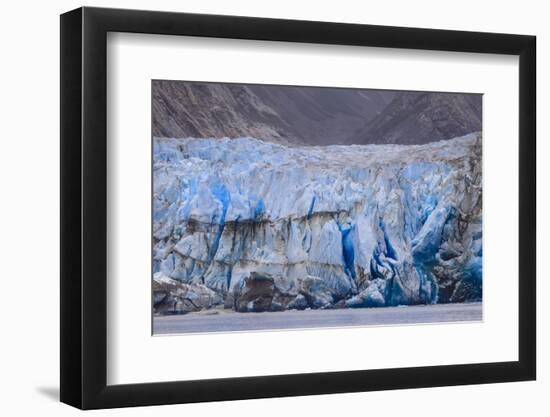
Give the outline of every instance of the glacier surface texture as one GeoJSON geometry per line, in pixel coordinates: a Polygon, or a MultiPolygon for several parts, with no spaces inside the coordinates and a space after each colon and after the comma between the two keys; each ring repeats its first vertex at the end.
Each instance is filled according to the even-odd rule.
{"type": "Polygon", "coordinates": [[[286,146],[250,138],[226,139],[154,139],[153,160],[153,231],[154,309],[157,314],[203,310],[218,306],[245,312],[316,308],[353,308],[477,301],[482,299],[482,205],[481,134],[475,133],[450,140],[419,145],[286,146]]]}

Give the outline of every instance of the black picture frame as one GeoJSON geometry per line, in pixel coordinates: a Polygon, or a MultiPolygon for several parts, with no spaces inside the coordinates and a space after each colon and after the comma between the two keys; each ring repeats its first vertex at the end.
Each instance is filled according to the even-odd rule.
{"type": "Polygon", "coordinates": [[[162,12],[93,8],[84,7],[61,15],[61,341],[61,401],[79,408],[89,409],[337,393],[532,380],[536,378],[536,223],[536,38],[532,36],[288,20],[162,12]],[[519,294],[519,361],[505,362],[265,376],[107,386],[107,272],[107,180],[106,41],[108,32],[121,32],[329,44],[515,55],[519,56],[519,294]]]}

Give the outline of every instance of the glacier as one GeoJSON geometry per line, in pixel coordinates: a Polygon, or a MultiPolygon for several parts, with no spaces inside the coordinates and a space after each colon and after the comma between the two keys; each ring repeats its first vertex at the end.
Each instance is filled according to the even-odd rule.
{"type": "Polygon", "coordinates": [[[197,139],[153,138],[153,259],[155,312],[185,312],[221,306],[243,312],[315,308],[354,308],[478,301],[482,299],[482,208],[481,133],[473,133],[462,137],[420,145],[286,146],[253,138],[197,139]]]}

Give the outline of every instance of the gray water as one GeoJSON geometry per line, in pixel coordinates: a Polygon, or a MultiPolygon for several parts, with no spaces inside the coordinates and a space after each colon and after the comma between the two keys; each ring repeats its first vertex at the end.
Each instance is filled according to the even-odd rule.
{"type": "Polygon", "coordinates": [[[157,316],[153,318],[153,334],[160,334],[205,333],[218,332],[296,329],[305,329],[330,327],[397,325],[482,321],[482,303],[467,303],[465,304],[448,304],[395,307],[352,309],[291,311],[255,313],[238,313],[228,310],[214,310],[171,316],[157,316]]]}

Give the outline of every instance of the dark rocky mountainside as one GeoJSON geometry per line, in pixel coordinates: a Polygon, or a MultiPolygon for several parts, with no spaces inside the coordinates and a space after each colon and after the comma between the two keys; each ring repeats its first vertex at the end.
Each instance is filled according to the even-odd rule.
{"type": "Polygon", "coordinates": [[[482,131],[482,95],[476,94],[399,92],[385,109],[371,120],[361,129],[352,133],[348,139],[348,143],[359,144],[421,144],[458,137],[468,133],[482,131]]]}
{"type": "Polygon", "coordinates": [[[457,137],[481,130],[481,94],[403,92],[380,90],[214,83],[154,80],[152,91],[153,136],[175,138],[223,138],[252,137],[276,143],[302,145],[365,144],[419,144],[457,137]]]}
{"type": "Polygon", "coordinates": [[[153,81],[153,137],[171,137],[175,138],[188,137],[204,138],[211,137],[215,138],[251,136],[268,140],[279,141],[292,136],[289,125],[284,121],[274,109],[265,105],[247,86],[230,84],[214,84],[162,81],[153,81]]]}
{"type": "Polygon", "coordinates": [[[380,113],[391,101],[396,93],[390,91],[329,88],[316,88],[276,87],[256,85],[250,87],[252,92],[280,115],[281,119],[287,122],[293,135],[308,144],[319,145],[342,144],[343,139],[357,130],[357,126],[362,126],[380,113]]]}
{"type": "Polygon", "coordinates": [[[153,81],[153,136],[158,137],[234,138],[248,136],[279,143],[317,145],[339,144],[384,109],[394,96],[395,92],[374,90],[357,90],[333,88],[277,86],[167,81],[153,81]]]}

